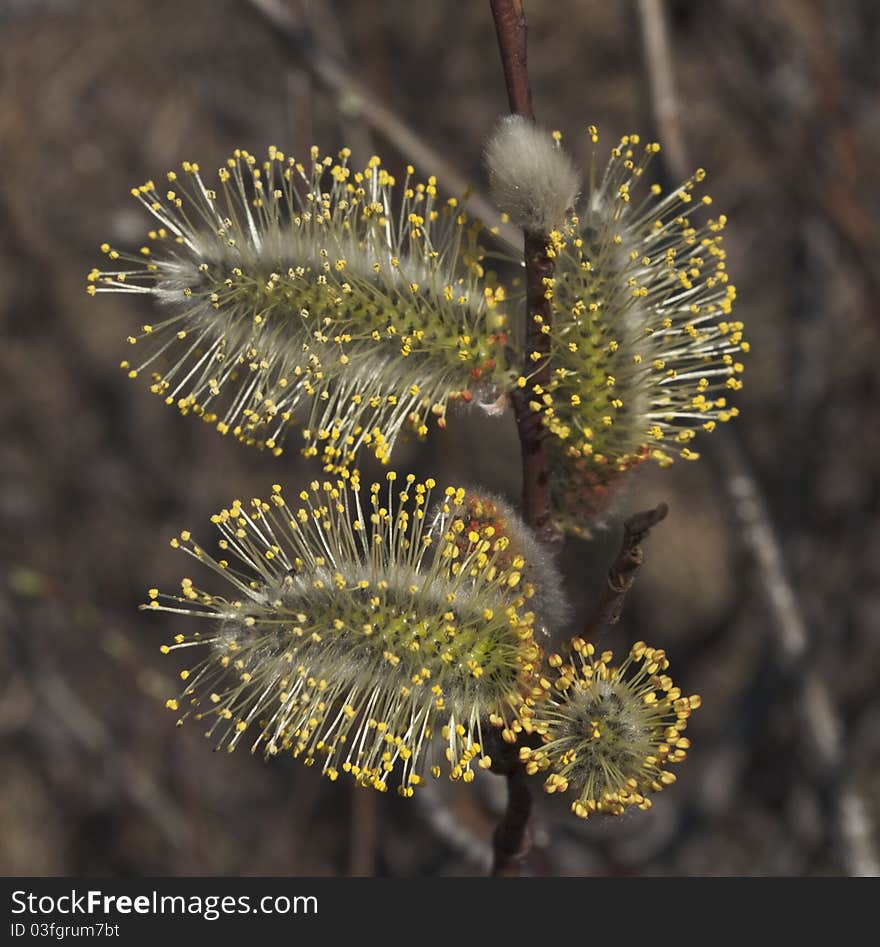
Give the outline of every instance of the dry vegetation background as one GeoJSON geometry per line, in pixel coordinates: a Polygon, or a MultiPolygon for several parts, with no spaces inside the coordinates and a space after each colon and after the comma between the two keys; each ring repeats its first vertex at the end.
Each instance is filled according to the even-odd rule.
{"type": "MultiPolygon", "coordinates": [[[[271,143],[301,155],[313,141],[330,151],[349,143],[362,161],[375,149],[398,166],[409,158],[360,120],[358,96],[332,94],[320,85],[243,0],[0,0],[0,330],[0,419],[0,872],[7,874],[456,874],[484,872],[489,835],[503,803],[502,780],[483,774],[469,790],[438,784],[411,802],[332,784],[294,760],[215,754],[195,723],[178,730],[162,702],[175,691],[175,659],[158,654],[169,622],[135,610],[150,585],[171,588],[190,567],[166,543],[182,527],[209,538],[208,515],[235,496],[257,496],[277,479],[294,485],[314,473],[293,455],[277,460],[250,452],[177,415],[118,370],[128,334],[150,318],[136,297],[86,297],[85,278],[103,240],[136,247],[148,223],[127,190],[188,158],[216,168],[235,145],[258,152],[271,143]]],[[[646,543],[647,559],[610,647],[641,638],[666,648],[683,687],[705,698],[692,726],[693,753],[650,813],[582,824],[556,798],[539,800],[532,871],[550,874],[841,874],[877,871],[875,826],[880,823],[880,374],[880,215],[880,8],[871,0],[695,0],[671,5],[681,125],[694,164],[708,167],[715,206],[728,212],[729,267],[739,288],[738,313],[752,342],[737,428],[755,477],[765,493],[809,639],[799,662],[788,661],[762,573],[748,552],[718,457],[639,476],[621,513],[668,500],[672,513],[646,543]]],[[[507,103],[487,1],[318,0],[287,5],[360,80],[480,187],[482,139],[507,103]]],[[[599,124],[604,140],[648,127],[635,4],[600,0],[529,0],[530,62],[536,114],[583,157],[587,122],[599,124]]],[[[401,446],[394,465],[453,482],[479,482],[516,498],[519,466],[513,420],[458,419],[425,443],[401,446]]],[[[591,543],[569,542],[563,564],[583,616],[594,599],[618,540],[614,530],[591,543]]]]}

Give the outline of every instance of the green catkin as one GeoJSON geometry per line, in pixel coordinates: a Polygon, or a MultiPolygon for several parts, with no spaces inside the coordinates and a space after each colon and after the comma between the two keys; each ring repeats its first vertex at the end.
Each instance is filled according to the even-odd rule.
{"type": "MultiPolygon", "coordinates": [[[[749,351],[741,323],[730,318],[736,293],[728,278],[723,238],[725,215],[694,221],[692,216],[711,207],[711,197],[697,195],[706,173],[701,169],[665,197],[657,184],[639,198],[640,183],[651,157],[660,150],[656,142],[641,146],[638,134],[623,136],[603,170],[596,161],[597,130],[590,125],[593,153],[578,211],[548,235],[548,253],[554,264],[554,276],[546,281],[545,295],[551,304],[551,321],[545,325],[540,315],[532,316],[549,339],[550,381],[534,388],[530,406],[546,429],[552,518],[558,529],[585,536],[601,520],[623,479],[622,475],[650,458],[666,467],[676,457],[694,461],[700,455],[690,446],[699,432],[708,432],[739,414],[728,398],[741,388],[742,354],[749,351]]],[[[527,352],[518,386],[527,387],[530,373],[546,364],[541,352],[527,352]]]]}
{"type": "Polygon", "coordinates": [[[163,645],[164,652],[197,647],[208,654],[181,674],[185,688],[167,703],[172,710],[208,723],[207,736],[231,751],[243,739],[269,756],[286,750],[335,779],[343,771],[363,784],[383,791],[396,767],[400,793],[409,796],[428,770],[439,776],[442,764],[453,779],[472,780],[474,764],[488,769],[484,728],[498,728],[504,741],[513,742],[531,713],[540,651],[533,633],[532,588],[514,563],[505,561],[506,539],[466,527],[463,489],[447,488],[435,513],[431,498],[434,481],[419,483],[409,474],[400,490],[391,471],[385,488],[373,483],[362,506],[358,478],[311,484],[296,507],[288,506],[277,484],[268,501],[236,502],[212,518],[222,534],[220,559],[213,558],[185,532],[171,542],[225,578],[230,587],[230,597],[204,593],[186,577],[177,596],[150,589],[148,608],[211,621],[208,629],[163,645]]]}
{"type": "Polygon", "coordinates": [[[492,402],[511,382],[506,366],[505,292],[484,269],[479,224],[468,220],[453,199],[439,200],[436,179],[415,183],[411,167],[401,189],[375,156],[361,172],[349,168],[347,148],[333,160],[312,149],[309,169],[272,147],[265,161],[239,149],[218,172],[219,188],[207,187],[197,163],[184,162],[180,173],[169,172],[165,189],[151,181],[131,190],[159,224],[136,256],[102,245],[112,266],[89,273],[88,292],[146,293],[162,305],[163,315],[128,341],[147,353],[138,361],[124,360],[121,367],[132,377],[148,374],[151,390],[185,414],[198,415],[224,433],[280,455],[286,430],[296,417],[302,422],[306,456],[320,456],[329,471],[348,467],[363,446],[385,462],[402,428],[425,436],[431,415],[443,426],[449,402],[492,402]]]}

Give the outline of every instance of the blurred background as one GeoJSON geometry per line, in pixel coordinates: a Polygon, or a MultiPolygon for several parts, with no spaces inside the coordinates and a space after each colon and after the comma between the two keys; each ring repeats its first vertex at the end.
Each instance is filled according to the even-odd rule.
{"type": "MultiPolygon", "coordinates": [[[[0,0],[0,333],[0,424],[0,871],[4,874],[405,875],[485,873],[491,832],[505,799],[502,779],[482,774],[471,788],[438,783],[407,801],[329,782],[292,759],[213,754],[197,723],[178,728],[162,703],[176,691],[176,658],[160,656],[168,618],[136,611],[148,587],[173,588],[190,567],[167,541],[183,527],[210,541],[209,515],[234,497],[262,495],[275,480],[294,485],[315,475],[292,451],[279,460],[244,449],[170,409],[118,369],[128,335],[150,319],[150,307],[134,296],[86,296],[85,279],[103,241],[136,248],[149,224],[128,188],[189,159],[216,168],[236,145],[260,154],[270,143],[297,155],[349,145],[362,163],[375,149],[393,169],[413,159],[424,176],[449,165],[480,190],[482,141],[507,102],[488,1],[310,0],[0,0]],[[424,140],[428,154],[413,155],[406,127],[424,140]]],[[[619,509],[620,516],[667,500],[671,514],[652,534],[620,624],[601,644],[621,650],[640,637],[666,649],[683,690],[704,696],[689,733],[694,747],[674,786],[647,813],[581,823],[558,798],[538,799],[530,871],[539,874],[876,874],[880,813],[880,310],[880,7],[871,0],[725,0],[675,3],[527,0],[531,81],[536,115],[584,159],[587,123],[598,124],[604,146],[628,131],[678,135],[690,167],[705,166],[716,208],[727,213],[729,266],[751,347],[735,433],[702,439],[703,461],[640,473],[619,509]],[[656,67],[657,9],[667,14],[677,106],[656,67]]],[[[519,465],[513,420],[460,417],[422,443],[401,444],[394,465],[447,482],[479,483],[516,499],[519,465]]],[[[619,544],[619,521],[589,542],[569,540],[562,562],[581,628],[619,544]]]]}

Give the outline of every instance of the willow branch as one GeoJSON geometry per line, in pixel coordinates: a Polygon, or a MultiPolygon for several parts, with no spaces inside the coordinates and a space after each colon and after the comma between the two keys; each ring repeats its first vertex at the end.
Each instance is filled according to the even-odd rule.
{"type": "Polygon", "coordinates": [[[511,112],[534,121],[534,116],[527,64],[527,25],[522,0],[490,0],[505,78],[511,112]]]}
{"type": "MultiPolygon", "coordinates": [[[[524,239],[524,251],[526,286],[526,354],[539,366],[526,389],[514,391],[512,397],[521,447],[523,470],[523,516],[543,542],[556,542],[559,538],[550,524],[549,475],[543,425],[539,422],[541,417],[528,406],[536,399],[535,386],[545,387],[550,379],[549,353],[550,335],[540,329],[551,326],[552,312],[550,300],[546,297],[547,281],[553,277],[554,263],[547,253],[548,234],[526,232],[524,239]]],[[[521,0],[489,0],[494,20],[511,112],[530,120],[534,119],[526,53],[527,25],[521,0]]]]}
{"type": "MultiPolygon", "coordinates": [[[[530,402],[536,399],[535,386],[545,386],[550,379],[549,357],[549,336],[540,329],[551,325],[551,306],[546,294],[547,281],[553,277],[554,265],[547,253],[548,234],[526,232],[524,239],[524,255],[526,282],[526,354],[539,366],[526,389],[514,391],[512,398],[521,448],[523,479],[523,517],[543,542],[555,542],[558,538],[550,523],[549,473],[544,429],[538,414],[530,409],[530,402]]],[[[521,0],[490,0],[511,112],[530,120],[534,119],[527,65],[527,24],[521,0]]],[[[519,874],[529,845],[529,822],[532,805],[531,791],[523,767],[511,751],[505,760],[508,795],[506,810],[493,835],[493,875],[519,874]]]]}

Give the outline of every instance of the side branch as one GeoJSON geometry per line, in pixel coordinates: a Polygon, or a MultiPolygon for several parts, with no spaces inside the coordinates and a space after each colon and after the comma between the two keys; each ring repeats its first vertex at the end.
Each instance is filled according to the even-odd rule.
{"type": "Polygon", "coordinates": [[[656,508],[634,514],[624,522],[624,531],[620,549],[608,572],[607,580],[585,631],[585,637],[592,642],[606,628],[615,624],[619,621],[626,596],[644,559],[641,544],[653,528],[667,516],[668,508],[667,503],[660,503],[656,508]]]}

